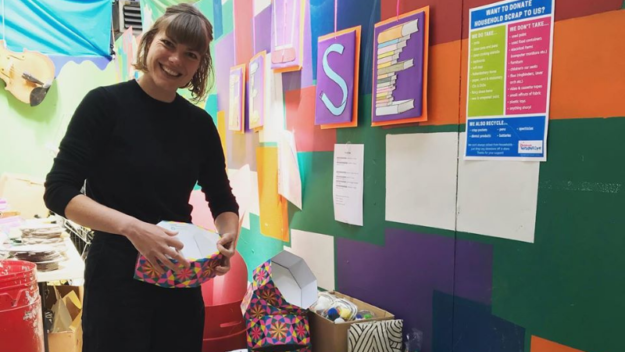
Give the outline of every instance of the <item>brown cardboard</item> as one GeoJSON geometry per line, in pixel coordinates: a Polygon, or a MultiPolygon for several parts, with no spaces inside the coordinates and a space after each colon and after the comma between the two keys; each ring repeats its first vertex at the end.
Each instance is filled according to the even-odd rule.
{"type": "Polygon", "coordinates": [[[50,294],[46,297],[46,307],[51,308],[55,313],[66,316],[61,322],[56,316],[51,330],[58,332],[49,332],[48,336],[49,352],[81,352],[82,348],[82,333],[81,322],[82,310],[83,286],[75,286],[64,285],[60,286],[49,286],[49,290],[50,294]]]}
{"type": "Polygon", "coordinates": [[[55,333],[50,333],[48,336],[48,340],[49,352],[82,352],[82,330],[79,324],[77,331],[71,331],[55,333]]]}
{"type": "Polygon", "coordinates": [[[352,321],[341,323],[335,323],[312,311],[309,312],[309,317],[311,333],[312,347],[312,352],[347,352],[347,334],[349,327],[353,324],[373,321],[388,320],[394,319],[394,315],[389,312],[338,292],[330,292],[339,298],[343,298],[355,303],[359,310],[368,310],[373,312],[376,318],[364,320],[352,321]]]}

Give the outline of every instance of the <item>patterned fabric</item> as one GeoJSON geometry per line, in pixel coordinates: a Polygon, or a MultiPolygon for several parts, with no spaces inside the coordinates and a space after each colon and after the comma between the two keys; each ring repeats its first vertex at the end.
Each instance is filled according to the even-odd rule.
{"type": "Polygon", "coordinates": [[[253,272],[253,283],[248,286],[248,290],[242,302],[241,307],[246,322],[247,332],[247,347],[253,350],[262,348],[263,351],[269,351],[273,347],[281,351],[294,351],[307,352],[311,351],[309,322],[307,316],[307,310],[290,304],[285,299],[271,278],[271,262],[270,260],[257,267],[253,272]]]}
{"type": "MultiPolygon", "coordinates": [[[[138,280],[142,281],[166,288],[183,288],[196,287],[216,276],[215,269],[222,260],[223,255],[216,254],[211,257],[190,261],[190,268],[184,268],[181,263],[181,272],[177,275],[170,269],[160,276],[156,272],[151,264],[143,255],[139,255],[135,269],[134,278],[138,280]]],[[[171,260],[174,264],[178,263],[174,260],[171,260]]]]}
{"type": "Polygon", "coordinates": [[[351,325],[348,331],[348,352],[401,352],[402,346],[402,338],[403,320],[386,320],[367,323],[359,323],[351,325]]]}
{"type": "MultiPolygon", "coordinates": [[[[223,254],[215,253],[210,256],[193,260],[188,258],[190,267],[186,268],[173,259],[172,262],[177,265],[182,270],[177,275],[170,268],[160,276],[151,264],[143,255],[139,255],[135,268],[134,278],[140,281],[142,281],[166,288],[184,288],[197,287],[216,276],[216,267],[220,265],[224,258],[223,254]]],[[[158,225],[167,229],[175,231],[181,231],[208,232],[207,230],[195,225],[186,223],[169,221],[165,222],[160,222],[158,225]]]]}
{"type": "Polygon", "coordinates": [[[256,268],[253,273],[253,283],[259,287],[265,285],[269,281],[271,274],[271,260],[268,260],[256,268]]]}

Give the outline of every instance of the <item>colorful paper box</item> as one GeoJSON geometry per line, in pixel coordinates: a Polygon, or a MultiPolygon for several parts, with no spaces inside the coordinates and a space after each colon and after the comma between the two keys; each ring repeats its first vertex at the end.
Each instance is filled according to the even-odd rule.
{"type": "Polygon", "coordinates": [[[255,269],[253,273],[253,280],[241,305],[246,322],[248,347],[253,350],[262,351],[305,351],[310,350],[310,328],[307,314],[308,308],[317,300],[317,282],[314,275],[303,259],[287,251],[283,251],[255,269]]]}
{"type": "MultiPolygon", "coordinates": [[[[191,267],[187,268],[180,264],[181,271],[177,274],[170,269],[159,276],[152,266],[143,255],[139,255],[135,269],[135,279],[163,287],[170,288],[183,288],[196,287],[216,276],[215,268],[220,265],[224,257],[217,251],[217,241],[221,238],[218,234],[192,224],[186,223],[162,221],[156,225],[171,231],[179,232],[176,238],[184,244],[181,254],[189,261],[191,267]]],[[[172,260],[173,264],[178,264],[176,260],[172,260]]]]}

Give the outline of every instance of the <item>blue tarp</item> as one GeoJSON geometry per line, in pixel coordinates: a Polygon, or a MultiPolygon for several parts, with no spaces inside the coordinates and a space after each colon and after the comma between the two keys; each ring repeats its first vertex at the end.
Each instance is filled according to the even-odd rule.
{"type": "Polygon", "coordinates": [[[10,50],[21,51],[25,48],[29,50],[41,52],[45,54],[53,54],[73,56],[110,56],[112,9],[112,0],[0,0],[0,21],[1,28],[0,40],[5,39],[10,50]]]}

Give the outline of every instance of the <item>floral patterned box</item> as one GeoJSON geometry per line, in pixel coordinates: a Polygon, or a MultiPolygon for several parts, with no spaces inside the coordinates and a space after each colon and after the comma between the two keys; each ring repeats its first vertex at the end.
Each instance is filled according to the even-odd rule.
{"type": "MultiPolygon", "coordinates": [[[[190,268],[185,268],[180,264],[181,272],[177,274],[171,270],[167,270],[164,274],[159,276],[151,265],[143,255],[139,255],[136,265],[134,277],[135,279],[163,287],[170,288],[183,288],[196,287],[216,276],[215,268],[222,262],[223,256],[217,250],[216,244],[220,237],[218,234],[189,223],[171,222],[162,221],[156,225],[169,230],[178,232],[177,238],[185,245],[181,252],[190,263],[190,268]]],[[[171,260],[176,264],[176,260],[171,260]]]]}
{"type": "Polygon", "coordinates": [[[317,300],[317,283],[314,275],[303,259],[289,252],[283,251],[271,259],[265,262],[255,269],[253,273],[253,280],[241,305],[246,322],[248,347],[253,350],[272,351],[310,351],[310,330],[307,314],[308,308],[317,300]]]}

